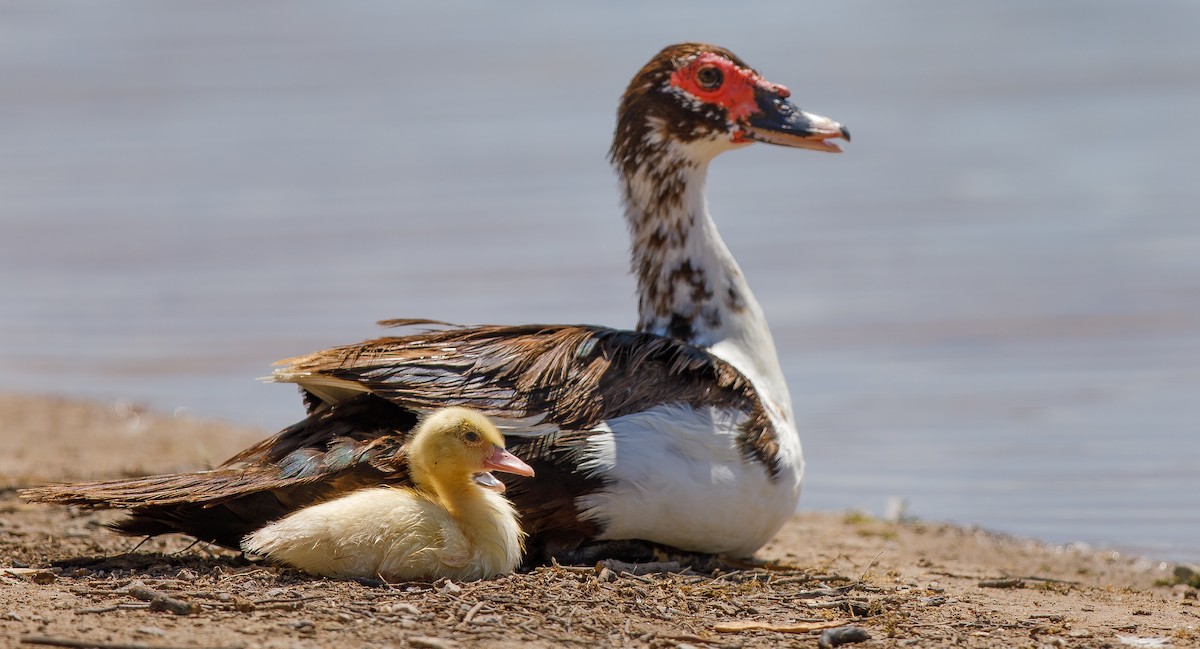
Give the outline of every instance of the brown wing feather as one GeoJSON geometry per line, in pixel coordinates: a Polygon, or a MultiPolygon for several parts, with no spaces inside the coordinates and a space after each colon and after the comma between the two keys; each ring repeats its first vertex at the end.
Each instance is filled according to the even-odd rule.
{"type": "MultiPolygon", "coordinates": [[[[671,402],[739,409],[751,416],[746,435],[758,438],[771,428],[752,385],[735,368],[707,352],[675,339],[646,333],[587,326],[553,325],[483,326],[427,332],[413,336],[383,338],[353,346],[339,347],[292,360],[275,374],[277,379],[302,385],[335,379],[403,406],[419,410],[454,404],[477,408],[490,415],[509,418],[544,417],[543,421],[564,430],[589,430],[604,421],[671,402]]],[[[747,452],[770,464],[775,451],[765,445],[747,452]]]]}

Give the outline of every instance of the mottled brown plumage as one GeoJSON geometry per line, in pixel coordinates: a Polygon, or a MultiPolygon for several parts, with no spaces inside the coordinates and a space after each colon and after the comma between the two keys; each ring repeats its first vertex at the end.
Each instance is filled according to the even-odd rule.
{"type": "Polygon", "coordinates": [[[650,167],[663,178],[669,178],[674,170],[646,163],[659,151],[648,150],[644,145],[647,133],[656,127],[655,119],[669,134],[671,140],[686,142],[703,138],[715,131],[725,131],[728,109],[717,105],[707,106],[700,110],[683,103],[662,101],[659,95],[667,85],[672,74],[691,58],[707,53],[719,55],[742,69],[753,70],[728,49],[710,44],[692,42],[672,45],[665,48],[647,63],[631,80],[620,102],[614,138],[608,155],[621,175],[628,177],[643,172],[650,167]]]}
{"type": "Polygon", "coordinates": [[[358,393],[334,404],[322,403],[308,418],[242,452],[212,471],[82,484],[49,486],[22,492],[27,499],[93,507],[128,508],[132,516],[115,527],[129,534],[158,534],[178,531],[235,549],[245,535],[293,510],[360,487],[408,482],[403,446],[417,419],[415,412],[450,405],[466,406],[499,418],[541,417],[539,425],[554,425],[558,432],[531,438],[510,437],[509,448],[534,468],[538,476],[515,482],[507,493],[521,512],[525,531],[553,550],[578,544],[581,529],[595,529],[594,523],[580,524],[574,498],[579,491],[599,486],[600,480],[572,472],[589,431],[599,423],[667,401],[733,408],[751,415],[741,434],[742,453],[771,469],[776,449],[772,431],[751,385],[729,364],[677,340],[642,333],[584,326],[529,325],[460,327],[330,349],[289,361],[284,377],[301,382],[303,374],[330,377],[354,386],[358,393]],[[645,384],[662,386],[652,393],[638,388],[645,384]]]}
{"type": "MultiPolygon", "coordinates": [[[[636,74],[622,97],[615,134],[608,157],[622,177],[627,222],[633,242],[631,267],[639,287],[639,330],[660,332],[707,347],[713,341],[705,339],[702,332],[721,327],[724,313],[743,309],[747,298],[736,288],[728,285],[717,295],[713,290],[715,269],[698,266],[687,252],[690,237],[704,234],[702,221],[708,216],[685,208],[684,193],[697,174],[702,176],[710,159],[691,155],[688,147],[733,134],[737,145],[758,139],[750,122],[732,117],[738,107],[690,101],[663,101],[664,94],[681,94],[672,83],[673,76],[702,57],[718,56],[740,69],[750,80],[756,81],[755,98],[761,102],[778,91],[786,98],[786,88],[763,81],[760,75],[727,49],[703,43],[682,43],[665,48],[636,74]],[[678,300],[678,291],[690,292],[690,300],[678,300]]],[[[836,133],[819,131],[806,142],[791,142],[792,147],[814,145],[824,137],[848,137],[848,132],[838,124],[836,133]]],[[[795,115],[824,120],[791,108],[795,115]]]]}

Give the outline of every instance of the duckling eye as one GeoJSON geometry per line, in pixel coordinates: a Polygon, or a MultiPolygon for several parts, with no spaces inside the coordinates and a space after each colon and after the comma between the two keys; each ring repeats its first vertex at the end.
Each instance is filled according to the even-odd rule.
{"type": "Polygon", "coordinates": [[[699,69],[696,73],[696,82],[703,88],[709,90],[713,90],[719,87],[723,82],[723,74],[721,70],[713,66],[706,66],[699,69]]]}
{"type": "Polygon", "coordinates": [[[464,435],[464,439],[467,443],[472,444],[476,444],[481,443],[482,439],[481,435],[477,432],[473,431],[467,431],[464,435]]]}

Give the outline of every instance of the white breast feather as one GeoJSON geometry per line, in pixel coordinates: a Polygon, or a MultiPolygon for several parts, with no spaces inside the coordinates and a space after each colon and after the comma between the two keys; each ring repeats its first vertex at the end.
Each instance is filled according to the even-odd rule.
{"type": "Polygon", "coordinates": [[[742,412],[711,407],[698,409],[682,404],[664,404],[645,411],[610,420],[590,439],[581,468],[606,480],[605,488],[577,499],[584,517],[604,524],[603,539],[643,539],[697,552],[749,555],[766,543],[796,509],[803,463],[799,459],[798,439],[791,429],[778,430],[780,437],[780,472],[773,480],[761,463],[744,459],[736,441],[737,429],[747,418],[742,412]]]}

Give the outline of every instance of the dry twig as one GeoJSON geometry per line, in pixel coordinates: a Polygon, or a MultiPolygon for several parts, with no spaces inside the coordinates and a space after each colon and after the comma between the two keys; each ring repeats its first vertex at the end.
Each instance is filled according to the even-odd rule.
{"type": "Polygon", "coordinates": [[[735,621],[718,623],[713,626],[715,631],[725,633],[732,633],[750,630],[763,630],[784,633],[807,633],[812,631],[833,628],[848,624],[849,620],[834,620],[819,622],[800,622],[788,624],[780,624],[757,621],[735,621]]]}
{"type": "MultiPolygon", "coordinates": [[[[157,645],[138,643],[114,643],[45,636],[23,636],[20,641],[24,644],[63,647],[78,649],[196,649],[194,648],[187,648],[177,645],[157,645]]],[[[214,647],[210,649],[243,649],[244,645],[228,645],[223,647],[214,647]]]]}

